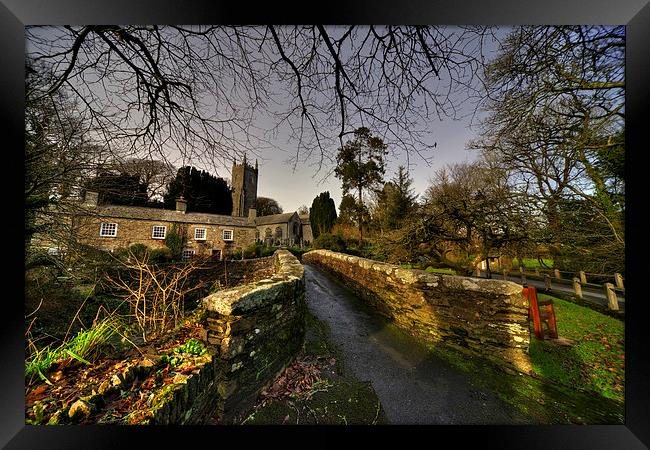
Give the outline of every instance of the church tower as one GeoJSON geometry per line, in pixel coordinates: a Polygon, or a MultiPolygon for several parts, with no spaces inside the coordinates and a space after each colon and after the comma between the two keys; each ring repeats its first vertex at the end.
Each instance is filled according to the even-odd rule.
{"type": "Polygon", "coordinates": [[[254,167],[247,164],[245,155],[242,164],[233,163],[231,184],[232,188],[232,201],[233,205],[232,216],[239,217],[247,217],[250,209],[255,208],[257,197],[258,167],[257,160],[254,167]]]}

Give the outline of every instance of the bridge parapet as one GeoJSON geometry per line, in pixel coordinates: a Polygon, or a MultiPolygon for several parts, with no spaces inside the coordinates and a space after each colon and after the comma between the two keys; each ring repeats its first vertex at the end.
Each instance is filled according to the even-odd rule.
{"type": "Polygon", "coordinates": [[[204,424],[216,416],[223,423],[233,423],[253,405],[258,393],[275,378],[290,363],[301,348],[304,339],[305,291],[303,265],[287,250],[277,250],[274,255],[275,274],[270,278],[210,294],[201,300],[203,336],[212,357],[208,363],[201,367],[169,396],[167,401],[159,406],[152,423],[157,424],[204,424]]]}
{"type": "Polygon", "coordinates": [[[522,285],[507,281],[490,279],[482,279],[431,273],[420,270],[402,268],[398,266],[325,250],[316,250],[304,254],[302,259],[305,264],[313,264],[332,273],[359,296],[401,328],[431,345],[447,347],[471,355],[476,355],[490,360],[497,364],[527,373],[531,370],[528,348],[530,340],[528,317],[528,302],[522,295],[522,285]]]}

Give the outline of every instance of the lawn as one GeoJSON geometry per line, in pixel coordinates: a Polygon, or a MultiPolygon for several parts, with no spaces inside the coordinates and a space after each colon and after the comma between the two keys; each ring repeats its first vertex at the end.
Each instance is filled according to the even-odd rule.
{"type": "Polygon", "coordinates": [[[546,378],[564,385],[594,391],[605,397],[624,402],[625,349],[624,344],[624,322],[584,307],[539,293],[540,299],[552,298],[556,314],[559,337],[570,339],[576,343],[570,346],[561,346],[545,341],[540,341],[532,338],[529,349],[535,372],[546,378]]]}
{"type": "MultiPolygon", "coordinates": [[[[522,258],[522,265],[527,269],[533,269],[538,268],[542,269],[547,268],[553,268],[554,260],[550,259],[543,258],[542,260],[545,266],[541,265],[537,259],[533,258],[522,258]]],[[[517,258],[514,258],[512,262],[512,267],[519,267],[519,262],[517,258]]]]}

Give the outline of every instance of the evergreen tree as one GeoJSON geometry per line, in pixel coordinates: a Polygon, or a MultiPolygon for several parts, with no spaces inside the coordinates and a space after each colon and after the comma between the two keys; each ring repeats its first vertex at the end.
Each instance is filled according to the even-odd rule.
{"type": "Polygon", "coordinates": [[[257,197],[256,204],[256,212],[257,216],[265,216],[279,214],[283,214],[283,209],[275,199],[264,197],[257,197]]]}
{"type": "Polygon", "coordinates": [[[363,202],[363,190],[372,188],[382,182],[385,171],[384,162],[387,147],[381,139],[373,136],[368,128],[360,127],[354,131],[354,139],[339,148],[337,155],[337,165],[334,175],[342,180],[343,193],[347,194],[352,190],[356,190],[358,194],[358,202],[360,206],[358,212],[358,223],[361,247],[363,240],[362,222],[363,202]]]}
{"type": "Polygon", "coordinates": [[[313,201],[310,211],[310,221],[314,238],[316,238],[323,233],[329,233],[334,225],[337,219],[336,209],[335,204],[328,191],[319,194],[313,201]]]}
{"type": "Polygon", "coordinates": [[[355,199],[352,195],[347,194],[343,196],[339,206],[339,210],[338,223],[345,225],[349,225],[356,224],[358,219],[358,207],[357,203],[355,199]]]}
{"type": "Polygon", "coordinates": [[[187,202],[187,211],[200,212],[228,215],[232,214],[232,199],[231,192],[226,181],[221,178],[218,178],[205,171],[200,171],[194,167],[186,166],[179,169],[174,179],[168,184],[166,193],[164,196],[164,204],[166,209],[174,209],[175,205],[176,199],[182,195],[187,202]]]}
{"type": "Polygon", "coordinates": [[[148,185],[140,180],[140,176],[121,173],[103,172],[86,183],[86,190],[99,193],[98,203],[103,204],[139,206],[147,206],[148,200],[148,185]]]}
{"type": "Polygon", "coordinates": [[[416,204],[417,195],[414,194],[411,188],[413,181],[409,176],[404,166],[399,166],[395,177],[390,181],[384,184],[383,188],[376,193],[377,197],[377,205],[374,213],[373,218],[378,227],[383,230],[394,230],[400,228],[405,220],[413,211],[416,204]]]}

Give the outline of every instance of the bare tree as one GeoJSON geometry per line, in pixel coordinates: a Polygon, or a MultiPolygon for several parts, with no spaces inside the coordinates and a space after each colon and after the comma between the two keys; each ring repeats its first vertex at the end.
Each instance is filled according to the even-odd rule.
{"type": "Polygon", "coordinates": [[[470,91],[478,87],[483,45],[491,33],[484,27],[453,28],[421,26],[366,26],[328,27],[320,26],[69,26],[57,28],[27,27],[28,57],[52,71],[51,81],[42,87],[41,95],[48,96],[66,88],[79,100],[81,113],[90,119],[96,138],[111,148],[129,148],[134,156],[164,160],[178,166],[191,162],[212,170],[216,166],[228,167],[233,157],[241,158],[246,152],[257,154],[262,147],[271,145],[270,138],[283,132],[295,147],[294,164],[313,158],[321,165],[332,160],[334,147],[342,145],[343,137],[361,125],[371,128],[389,144],[397,143],[400,150],[427,159],[426,150],[436,145],[429,138],[428,122],[433,118],[452,116],[470,91]],[[272,123],[260,132],[262,122],[272,123]]]}
{"type": "MultiPolygon", "coordinates": [[[[621,261],[624,250],[624,186],[621,175],[612,170],[612,160],[621,168],[624,160],[623,144],[625,111],[624,104],[625,84],[624,69],[625,33],[623,27],[572,26],[553,27],[522,27],[515,30],[504,42],[499,55],[486,69],[488,92],[484,105],[490,114],[482,123],[481,137],[468,146],[480,149],[492,164],[509,170],[519,188],[546,216],[548,233],[543,241],[559,251],[570,234],[564,225],[566,208],[562,203],[588,202],[590,206],[583,208],[592,212],[609,232],[607,246],[621,261]]],[[[603,226],[594,227],[602,237],[603,226]]]]}
{"type": "Polygon", "coordinates": [[[384,232],[378,240],[388,260],[396,262],[422,258],[454,268],[461,273],[471,273],[478,262],[489,256],[515,254],[529,243],[530,233],[534,231],[536,221],[528,214],[528,209],[523,197],[512,189],[505,172],[491,167],[482,160],[472,163],[455,164],[439,170],[435,173],[427,190],[415,208],[417,212],[406,217],[400,229],[384,232]]]}

